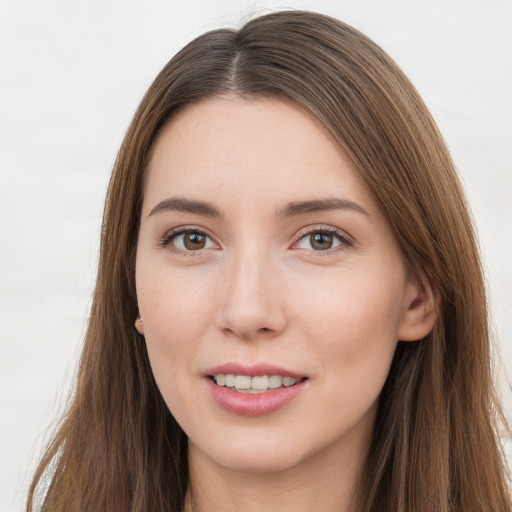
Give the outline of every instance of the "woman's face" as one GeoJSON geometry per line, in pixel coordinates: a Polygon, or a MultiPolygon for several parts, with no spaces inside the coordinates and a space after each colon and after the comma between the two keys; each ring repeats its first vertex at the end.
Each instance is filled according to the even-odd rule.
{"type": "Polygon", "coordinates": [[[295,105],[279,100],[246,100],[226,96],[187,106],[165,127],[158,138],[148,170],[137,252],[136,279],[138,300],[151,366],[164,400],[190,439],[190,454],[227,468],[243,471],[277,471],[314,461],[328,454],[346,462],[363,456],[371,437],[377,399],[385,381],[398,339],[410,339],[408,315],[419,289],[408,277],[389,227],[378,206],[352,162],[323,127],[295,105]]]}

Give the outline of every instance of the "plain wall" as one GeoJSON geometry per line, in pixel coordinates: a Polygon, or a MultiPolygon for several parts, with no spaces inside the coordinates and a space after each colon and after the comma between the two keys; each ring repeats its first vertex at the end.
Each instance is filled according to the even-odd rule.
{"type": "Polygon", "coordinates": [[[240,0],[165,1],[119,0],[5,0],[0,3],[0,344],[0,512],[21,512],[29,477],[69,389],[87,320],[97,263],[102,205],[109,175],[122,137],[142,95],[160,69],[182,45],[206,30],[236,24],[248,15],[282,7],[306,8],[333,15],[359,28],[387,50],[414,82],[437,120],[458,165],[476,219],[487,270],[496,335],[508,376],[500,375],[501,390],[510,415],[512,408],[512,171],[512,2],[508,0],[415,1],[377,0],[254,1],[240,0]]]}

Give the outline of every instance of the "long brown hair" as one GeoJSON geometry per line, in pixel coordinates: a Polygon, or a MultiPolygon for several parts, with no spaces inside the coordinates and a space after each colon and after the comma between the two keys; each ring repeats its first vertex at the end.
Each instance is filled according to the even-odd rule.
{"type": "Polygon", "coordinates": [[[231,92],[246,97],[281,97],[296,102],[322,122],[355,162],[388,219],[409,270],[437,291],[439,312],[433,332],[420,342],[398,344],[390,373],[381,395],[373,439],[359,491],[362,511],[402,512],[510,511],[511,500],[498,433],[501,417],[492,382],[487,309],[484,283],[471,218],[451,159],[435,123],[413,86],[386,53],[357,30],[329,17],[313,13],[289,11],[266,15],[250,21],[239,30],[216,30],[200,36],[185,47],[162,70],[142,100],[124,140],[114,168],[106,200],[97,283],[74,394],[59,429],[41,461],[30,490],[26,511],[33,511],[39,501],[41,510],[55,512],[146,511],[182,511],[187,487],[187,438],[165,405],[151,373],[144,341],[133,326],[137,313],[134,264],[146,164],[158,132],[178,108],[201,99],[231,92]]]}

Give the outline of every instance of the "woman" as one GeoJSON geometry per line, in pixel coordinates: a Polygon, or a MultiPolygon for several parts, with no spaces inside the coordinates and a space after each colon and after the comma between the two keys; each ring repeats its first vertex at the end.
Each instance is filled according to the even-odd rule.
{"type": "Polygon", "coordinates": [[[305,12],[282,12],[256,18],[238,30],[216,30],[194,40],[166,65],[144,97],[120,150],[107,195],[98,278],[75,394],[62,424],[36,472],[26,510],[34,510],[38,488],[43,511],[251,510],[428,511],[510,510],[510,497],[498,436],[499,407],[492,388],[485,290],[475,240],[463,193],[442,138],[413,86],[385,53],[359,32],[329,17],[305,12]]]}

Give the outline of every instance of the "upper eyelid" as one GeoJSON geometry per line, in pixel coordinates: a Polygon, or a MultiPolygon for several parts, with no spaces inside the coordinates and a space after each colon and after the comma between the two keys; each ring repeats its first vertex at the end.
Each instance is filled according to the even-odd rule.
{"type": "Polygon", "coordinates": [[[167,230],[162,237],[162,238],[166,237],[170,235],[171,236],[183,234],[189,232],[197,232],[209,237],[210,238],[215,241],[215,237],[208,229],[194,225],[185,225],[181,226],[167,230]]]}
{"type": "Polygon", "coordinates": [[[354,242],[354,238],[345,231],[335,227],[326,225],[311,225],[313,226],[308,226],[299,230],[295,239],[294,244],[303,238],[313,233],[320,232],[325,232],[336,235],[343,239],[352,243],[354,242]]]}
{"type": "Polygon", "coordinates": [[[325,256],[331,256],[345,251],[349,249],[353,249],[357,247],[356,242],[352,236],[351,236],[343,230],[332,226],[320,225],[315,226],[310,226],[299,231],[299,233],[290,247],[292,250],[303,251],[316,257],[325,256]],[[319,250],[297,247],[302,240],[314,233],[323,233],[321,232],[333,235],[339,239],[340,243],[338,246],[323,250],[319,250]]]}
{"type": "MultiPolygon", "coordinates": [[[[221,245],[213,234],[211,234],[209,230],[198,226],[190,225],[184,225],[186,226],[181,226],[167,230],[159,239],[159,245],[164,245],[165,246],[170,243],[176,238],[188,232],[196,232],[207,237],[220,247],[221,245]]],[[[193,252],[200,252],[201,249],[198,250],[193,252]]]]}

